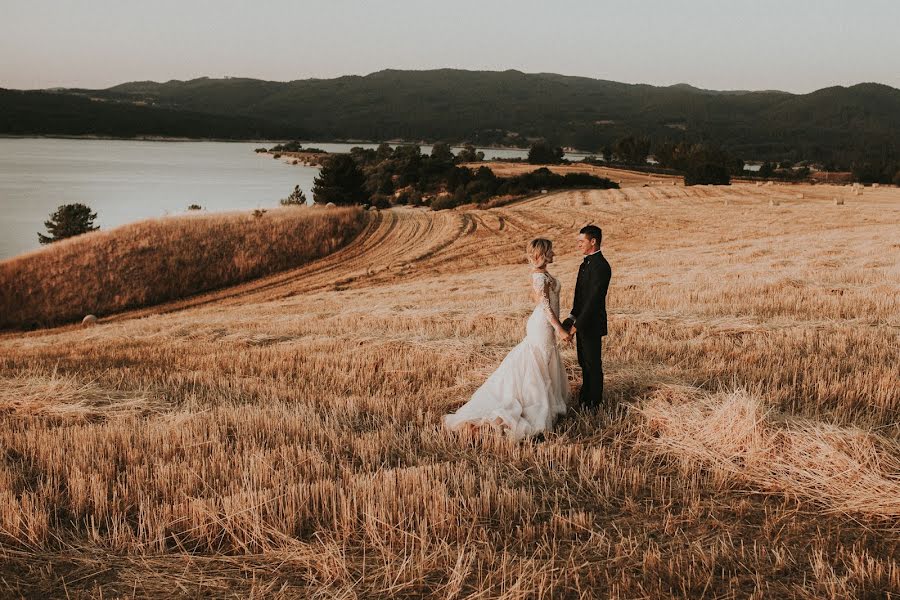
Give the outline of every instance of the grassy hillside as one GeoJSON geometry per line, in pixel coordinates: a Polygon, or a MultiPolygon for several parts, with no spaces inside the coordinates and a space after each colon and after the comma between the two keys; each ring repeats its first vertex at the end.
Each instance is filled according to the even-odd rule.
{"type": "MultiPolygon", "coordinates": [[[[900,189],[872,187],[836,206],[843,189],[824,185],[695,187],[637,183],[624,189],[563,192],[492,210],[388,210],[353,243],[283,279],[186,310],[77,328],[0,335],[0,590],[9,597],[502,598],[886,598],[900,595],[900,439],[897,359],[900,189]],[[610,334],[603,343],[608,406],[597,412],[572,411],[541,441],[514,444],[486,431],[468,438],[441,431],[440,417],[465,402],[522,336],[532,305],[523,250],[529,238],[553,239],[566,309],[579,265],[574,232],[590,220],[601,225],[613,275],[609,298],[610,334]]],[[[574,385],[580,381],[573,347],[562,352],[574,385]]]]}
{"type": "Polygon", "coordinates": [[[102,317],[130,308],[141,307],[196,294],[298,266],[326,255],[351,241],[364,226],[367,216],[358,209],[317,210],[296,208],[270,210],[258,218],[248,213],[186,215],[138,222],[113,229],[93,232],[54,243],[40,250],[0,262],[0,329],[43,327],[82,319],[87,313],[102,317]]]}

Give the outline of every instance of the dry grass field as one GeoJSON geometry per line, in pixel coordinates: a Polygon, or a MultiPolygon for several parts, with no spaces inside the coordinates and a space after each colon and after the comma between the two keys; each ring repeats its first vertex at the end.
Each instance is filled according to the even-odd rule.
{"type": "MultiPolygon", "coordinates": [[[[394,209],[371,215],[363,233],[350,245],[306,266],[181,303],[119,315],[94,327],[3,334],[0,339],[0,588],[3,596],[313,598],[900,598],[900,236],[900,189],[869,189],[836,207],[845,189],[826,186],[739,186],[725,187],[658,186],[558,193],[491,210],[394,209]],[[604,252],[613,266],[610,332],[604,347],[608,408],[594,413],[574,409],[543,439],[516,444],[488,433],[463,438],[440,430],[440,417],[463,403],[522,335],[530,307],[523,245],[538,234],[555,240],[566,308],[576,274],[575,233],[587,221],[604,227],[604,252]]],[[[579,380],[573,348],[563,352],[574,383],[579,380]]]]}
{"type": "MultiPolygon", "coordinates": [[[[624,187],[642,186],[675,185],[683,186],[683,177],[652,173],[647,173],[619,168],[614,168],[583,163],[572,163],[556,165],[541,165],[556,173],[562,175],[569,173],[587,173],[600,177],[608,178],[624,187]]],[[[462,165],[471,169],[477,169],[481,166],[487,166],[499,177],[511,177],[525,174],[534,171],[538,166],[524,162],[485,161],[484,162],[466,163],[462,165]]]]}
{"type": "Polygon", "coordinates": [[[292,207],[254,213],[244,211],[212,214],[200,213],[145,220],[108,230],[97,231],[58,241],[42,249],[0,262],[0,329],[30,329],[80,320],[88,313],[101,317],[127,309],[182,298],[302,265],[333,252],[358,234],[367,223],[360,209],[308,210],[292,207]]]}

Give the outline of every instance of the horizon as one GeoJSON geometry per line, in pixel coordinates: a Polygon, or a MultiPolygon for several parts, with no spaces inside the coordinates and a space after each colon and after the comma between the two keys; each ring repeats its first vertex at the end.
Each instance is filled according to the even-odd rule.
{"type": "Polygon", "coordinates": [[[886,0],[862,0],[850,6],[836,0],[819,2],[811,9],[764,0],[748,5],[728,5],[702,0],[681,7],[654,0],[635,6],[573,0],[551,12],[541,2],[489,3],[460,0],[450,6],[399,0],[389,7],[340,1],[326,5],[275,0],[262,7],[194,0],[161,0],[151,6],[87,2],[74,4],[57,0],[38,5],[19,3],[6,7],[6,17],[0,25],[0,53],[16,58],[0,65],[0,87],[25,90],[60,88],[103,89],[126,82],[182,80],[231,76],[283,82],[368,74],[389,68],[400,70],[456,69],[545,73],[662,87],[684,83],[700,89],[723,91],[782,91],[799,95],[824,88],[872,82],[900,89],[900,42],[891,26],[900,19],[900,7],[886,0]]]}
{"type": "Polygon", "coordinates": [[[624,82],[595,77],[548,72],[531,72],[513,68],[499,69],[469,69],[454,67],[440,67],[417,69],[407,69],[387,67],[365,73],[351,73],[339,74],[332,77],[310,77],[294,79],[267,79],[246,75],[199,75],[185,78],[147,79],[121,81],[105,87],[99,88],[80,86],[53,86],[41,88],[4,88],[19,91],[45,91],[78,89],[95,90],[104,90],[123,85],[137,83],[146,83],[163,84],[173,82],[187,82],[205,79],[212,80],[223,80],[236,79],[275,83],[292,83],[296,82],[333,80],[348,77],[357,77],[364,78],[384,71],[409,72],[458,71],[465,72],[500,73],[512,71],[527,75],[553,75],[638,86],[648,86],[660,88],[669,88],[681,86],[688,86],[701,91],[763,93],[772,92],[803,95],[831,88],[850,88],[862,85],[883,85],[900,91],[900,87],[878,81],[859,81],[851,83],[833,84],[805,92],[793,92],[785,89],[769,88],[760,89],[742,88],[705,88],[687,81],[677,82],[669,84],[659,84],[648,82],[624,82]]]}

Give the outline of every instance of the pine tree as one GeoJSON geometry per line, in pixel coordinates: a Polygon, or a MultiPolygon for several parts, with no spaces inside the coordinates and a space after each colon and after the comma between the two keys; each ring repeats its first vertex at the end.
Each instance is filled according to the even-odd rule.
{"type": "Polygon", "coordinates": [[[280,204],[283,206],[302,206],[306,205],[306,197],[303,191],[301,190],[299,185],[296,185],[292,193],[286,198],[280,200],[280,204]]]}
{"type": "Polygon", "coordinates": [[[39,243],[48,244],[56,241],[99,229],[93,224],[98,215],[87,206],[80,203],[61,205],[44,224],[47,229],[49,236],[38,233],[39,243]]]}
{"type": "Polygon", "coordinates": [[[365,182],[365,176],[351,156],[344,154],[339,154],[333,156],[326,161],[319,174],[314,180],[312,191],[314,199],[317,203],[326,203],[331,202],[337,205],[348,205],[365,203],[369,197],[364,188],[365,182]]]}

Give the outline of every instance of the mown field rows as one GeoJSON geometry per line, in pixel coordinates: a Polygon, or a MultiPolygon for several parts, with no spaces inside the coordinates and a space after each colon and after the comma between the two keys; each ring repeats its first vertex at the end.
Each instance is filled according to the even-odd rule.
{"type": "MultiPolygon", "coordinates": [[[[837,207],[832,186],[652,186],[551,194],[503,208],[436,212],[401,208],[373,215],[357,241],[310,265],[191,300],[123,314],[95,326],[0,335],[0,436],[6,454],[0,468],[0,588],[8,594],[66,593],[70,596],[388,597],[617,598],[670,597],[888,597],[900,594],[900,433],[897,349],[900,345],[900,189],[868,189],[837,207]],[[464,402],[522,335],[530,306],[524,244],[538,234],[555,242],[566,308],[579,262],[574,243],[577,229],[590,221],[604,227],[603,251],[613,265],[610,332],[604,348],[608,407],[594,413],[574,408],[544,439],[517,444],[487,433],[464,438],[441,431],[439,417],[464,402]]],[[[573,382],[579,381],[573,348],[562,351],[573,382]]]]}

